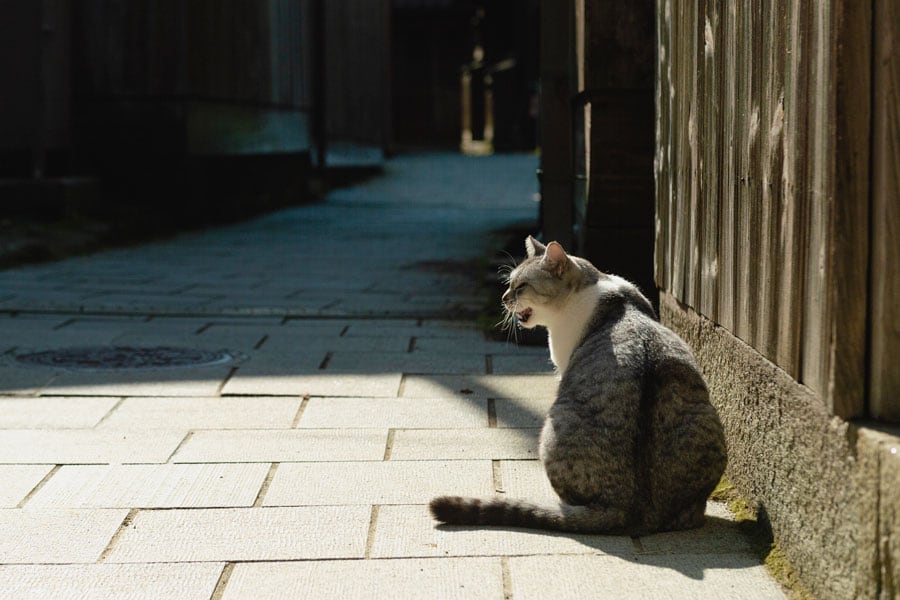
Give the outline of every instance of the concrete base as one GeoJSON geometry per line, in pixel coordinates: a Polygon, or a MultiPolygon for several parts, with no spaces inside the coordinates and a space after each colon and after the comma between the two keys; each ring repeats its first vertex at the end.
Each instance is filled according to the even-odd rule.
{"type": "Polygon", "coordinates": [[[761,518],[771,526],[773,537],[816,598],[894,598],[900,590],[900,441],[893,431],[878,430],[829,415],[819,397],[726,330],[662,292],[660,302],[661,320],[685,339],[694,350],[726,430],[729,449],[728,477],[743,494],[758,503],[761,518]]]}

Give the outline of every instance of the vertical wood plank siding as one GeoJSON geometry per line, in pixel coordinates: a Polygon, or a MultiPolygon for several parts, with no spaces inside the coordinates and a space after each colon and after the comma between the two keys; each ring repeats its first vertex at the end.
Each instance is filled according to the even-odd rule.
{"type": "Polygon", "coordinates": [[[138,100],[148,98],[190,98],[220,102],[305,109],[309,107],[308,91],[304,89],[307,38],[303,34],[306,0],[269,0],[257,3],[214,0],[84,0],[77,4],[82,62],[79,69],[79,95],[99,98],[130,97],[138,100]]]}
{"type": "Polygon", "coordinates": [[[658,42],[656,187],[657,201],[656,279],[659,287],[727,329],[817,393],[835,414],[848,418],[864,414],[869,183],[871,8],[844,0],[809,3],[802,0],[764,0],[746,3],[711,0],[657,1],[658,42]]]}
{"type": "Polygon", "coordinates": [[[900,423],[900,368],[897,361],[900,356],[900,319],[897,315],[897,302],[900,297],[900,7],[895,0],[876,0],[873,18],[875,27],[873,73],[874,86],[873,119],[872,236],[870,306],[870,409],[873,417],[900,423]]]}
{"type": "Polygon", "coordinates": [[[325,14],[325,27],[326,109],[327,131],[329,140],[350,141],[384,147],[387,141],[384,116],[389,112],[386,107],[389,86],[388,71],[388,41],[389,3],[384,0],[326,0],[323,7],[325,14]]]}

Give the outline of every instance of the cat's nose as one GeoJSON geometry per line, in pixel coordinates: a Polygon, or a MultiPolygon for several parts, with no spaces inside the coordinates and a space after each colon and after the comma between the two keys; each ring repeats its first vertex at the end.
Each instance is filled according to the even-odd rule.
{"type": "Polygon", "coordinates": [[[502,301],[503,303],[507,303],[511,294],[511,290],[507,289],[502,296],[502,301]]]}

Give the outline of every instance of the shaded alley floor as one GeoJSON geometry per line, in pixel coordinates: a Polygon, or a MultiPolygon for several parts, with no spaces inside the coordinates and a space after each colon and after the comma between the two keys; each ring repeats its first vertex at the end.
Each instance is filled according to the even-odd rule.
{"type": "Polygon", "coordinates": [[[521,155],[469,158],[445,153],[394,158],[383,176],[330,194],[323,203],[284,210],[252,221],[135,247],[0,273],[0,597],[31,598],[516,598],[783,598],[725,507],[710,502],[707,526],[697,531],[632,538],[434,526],[425,505],[436,494],[505,495],[555,503],[536,457],[537,429],[557,387],[546,349],[489,340],[474,321],[484,310],[485,288],[498,299],[502,290],[487,276],[509,231],[533,227],[537,213],[534,157],[521,155]]]}

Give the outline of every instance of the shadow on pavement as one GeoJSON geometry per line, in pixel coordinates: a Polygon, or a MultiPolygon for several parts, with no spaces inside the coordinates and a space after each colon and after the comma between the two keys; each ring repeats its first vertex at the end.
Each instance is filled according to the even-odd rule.
{"type": "MultiPolygon", "coordinates": [[[[252,462],[269,463],[408,460],[477,460],[494,465],[494,489],[505,492],[512,482],[498,476],[505,463],[523,462],[522,481],[545,487],[535,493],[546,499],[546,486],[535,472],[538,429],[557,387],[546,348],[510,344],[489,339],[473,319],[484,312],[485,292],[496,304],[502,291],[489,274],[508,233],[534,224],[534,156],[497,156],[485,161],[448,154],[398,158],[387,165],[385,176],[331,193],[325,203],[286,210],[248,222],[153,244],[0,273],[0,463],[22,465],[161,464],[206,462],[195,440],[218,437],[229,460],[215,456],[207,462],[252,462]],[[62,352],[36,365],[24,357],[53,350],[68,350],[69,364],[62,352]],[[226,352],[228,358],[192,365],[186,356],[214,357],[226,352]],[[313,430],[329,440],[326,452],[308,440],[313,430]]],[[[707,526],[697,531],[647,536],[636,541],[605,536],[568,536],[590,552],[607,553],[626,561],[675,570],[697,580],[709,569],[744,567],[746,543],[728,518],[709,516],[707,526]]],[[[521,532],[529,540],[566,535],[547,532],[521,532]]]]}

